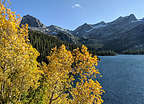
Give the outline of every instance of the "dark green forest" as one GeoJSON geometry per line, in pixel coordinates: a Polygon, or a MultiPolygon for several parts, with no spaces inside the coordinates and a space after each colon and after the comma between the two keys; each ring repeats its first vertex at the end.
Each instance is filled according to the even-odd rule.
{"type": "Polygon", "coordinates": [[[57,37],[45,34],[41,32],[37,31],[29,30],[29,38],[30,42],[34,48],[35,48],[39,51],[40,55],[38,58],[39,63],[40,62],[43,61],[47,62],[46,56],[49,56],[50,54],[51,49],[55,47],[59,47],[58,48],[63,44],[67,46],[65,47],[69,50],[72,50],[80,46],[78,46],[78,45],[64,41],[59,40],[57,37]]]}

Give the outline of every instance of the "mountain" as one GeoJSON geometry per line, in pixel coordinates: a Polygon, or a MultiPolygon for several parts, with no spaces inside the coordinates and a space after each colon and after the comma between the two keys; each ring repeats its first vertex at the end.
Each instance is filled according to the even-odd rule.
{"type": "Polygon", "coordinates": [[[91,25],[93,24],[85,24],[79,27],[73,31],[74,34],[81,37],[88,36],[89,38],[89,36],[93,37],[97,36],[100,37],[100,35],[102,39],[102,37],[106,37],[109,36],[118,32],[123,32],[127,31],[132,28],[136,26],[136,25],[140,25],[138,24],[142,22],[137,22],[137,21],[136,17],[132,14],[130,16],[122,17],[120,17],[112,22],[107,23],[103,22],[102,22],[95,24],[91,25]]]}
{"type": "Polygon", "coordinates": [[[54,25],[46,26],[42,23],[36,18],[32,16],[28,15],[27,15],[22,18],[21,25],[23,24],[27,24],[29,25],[29,29],[34,30],[36,30],[49,35],[56,37],[61,40],[67,42],[77,44],[85,44],[88,48],[98,50],[113,50],[120,53],[126,50],[136,50],[143,49],[144,51],[144,19],[137,19],[135,15],[133,14],[129,14],[131,15],[123,17],[121,16],[115,20],[107,23],[103,21],[95,24],[91,24],[85,23],[74,30],[72,31],[65,29],[62,28],[54,25]]]}
{"type": "Polygon", "coordinates": [[[73,31],[72,33],[76,35],[77,36],[82,37],[86,35],[93,30],[96,29],[103,27],[107,26],[106,25],[106,23],[104,22],[99,22],[101,23],[93,24],[95,25],[89,24],[86,23],[81,26],[80,26],[73,31]]]}
{"type": "Polygon", "coordinates": [[[25,17],[24,15],[20,24],[20,26],[23,25],[28,24],[30,30],[34,30],[42,32],[42,33],[54,36],[63,41],[65,41],[76,44],[78,43],[78,37],[74,36],[70,31],[54,25],[49,26],[45,26],[44,24],[40,22],[40,20],[34,17],[29,15],[25,15],[25,17]]]}
{"type": "Polygon", "coordinates": [[[75,30],[71,32],[77,36],[81,37],[83,35],[88,31],[93,28],[91,24],[88,24],[87,23],[83,24],[83,25],[78,27],[76,30],[75,30]]]}
{"type": "Polygon", "coordinates": [[[144,49],[144,29],[144,19],[137,19],[134,14],[130,14],[129,16],[124,17],[120,17],[113,21],[108,23],[102,22],[101,22],[97,24],[85,24],[79,27],[73,31],[73,34],[80,37],[81,38],[83,38],[83,43],[84,43],[88,46],[94,48],[103,50],[107,50],[111,49],[115,51],[120,52],[129,49],[144,49]]]}
{"type": "Polygon", "coordinates": [[[24,24],[22,25],[28,24],[30,26],[28,27],[33,27],[42,28],[47,27],[45,25],[40,22],[40,20],[38,20],[38,19],[34,17],[29,15],[25,15],[25,17],[24,15],[21,21],[21,24],[20,25],[24,24]]]}

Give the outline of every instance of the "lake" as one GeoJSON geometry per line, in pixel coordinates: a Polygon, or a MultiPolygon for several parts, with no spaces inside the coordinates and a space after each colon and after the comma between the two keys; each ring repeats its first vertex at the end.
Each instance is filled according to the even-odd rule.
{"type": "Polygon", "coordinates": [[[104,103],[105,104],[144,104],[144,55],[120,55],[116,56],[101,56],[101,62],[100,62],[98,67],[100,71],[103,76],[101,79],[102,85],[104,89],[107,92],[103,95],[104,103]]]}

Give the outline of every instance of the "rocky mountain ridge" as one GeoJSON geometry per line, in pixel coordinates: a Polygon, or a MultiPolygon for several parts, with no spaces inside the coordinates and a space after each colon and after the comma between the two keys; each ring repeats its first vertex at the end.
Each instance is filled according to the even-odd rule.
{"type": "Polygon", "coordinates": [[[67,30],[57,26],[53,25],[47,26],[40,22],[40,20],[32,16],[29,15],[23,16],[22,20],[20,25],[24,24],[22,25],[28,24],[29,28],[29,29],[42,32],[45,34],[46,34],[58,37],[59,39],[65,41],[76,44],[78,43],[78,38],[71,33],[67,30]]]}
{"type": "Polygon", "coordinates": [[[137,19],[134,14],[130,14],[129,16],[121,17],[121,16],[115,20],[111,22],[106,23],[103,21],[96,24],[88,24],[86,23],[80,26],[74,30],[72,31],[53,25],[49,26],[46,26],[39,21],[41,20],[36,19],[36,18],[29,15],[24,16],[21,22],[21,24],[29,24],[29,28],[33,30],[41,31],[41,32],[52,35],[57,37],[61,40],[75,43],[75,44],[79,43],[79,42],[88,46],[88,47],[100,50],[113,50],[119,52],[121,52],[125,50],[134,49],[144,49],[144,19],[137,19]]]}

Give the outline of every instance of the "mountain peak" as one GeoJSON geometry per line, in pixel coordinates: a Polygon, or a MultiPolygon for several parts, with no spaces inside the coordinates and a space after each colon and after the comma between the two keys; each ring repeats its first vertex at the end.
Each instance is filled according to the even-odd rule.
{"type": "Polygon", "coordinates": [[[137,20],[136,16],[133,14],[131,14],[128,16],[130,20],[137,20]]]}
{"type": "Polygon", "coordinates": [[[119,24],[123,23],[121,24],[126,23],[131,23],[132,21],[136,21],[137,19],[134,14],[129,14],[131,15],[123,17],[121,16],[112,22],[109,23],[116,24],[118,24],[121,23],[119,24]]]}
{"type": "Polygon", "coordinates": [[[59,27],[55,25],[51,25],[48,27],[53,28],[59,28],[59,27]]]}
{"type": "Polygon", "coordinates": [[[22,17],[33,17],[34,19],[34,17],[28,14],[22,17]]]}
{"type": "Polygon", "coordinates": [[[81,26],[90,26],[90,24],[86,23],[85,23],[81,26]]]}
{"type": "Polygon", "coordinates": [[[136,18],[134,14],[130,14],[129,17],[135,17],[136,18]]]}
{"type": "Polygon", "coordinates": [[[49,28],[50,30],[57,31],[55,30],[60,31],[67,31],[67,30],[55,25],[51,25],[46,28],[49,28]]]}
{"type": "Polygon", "coordinates": [[[31,27],[45,27],[45,25],[40,22],[40,20],[28,14],[24,16],[23,17],[20,25],[24,24],[22,25],[28,24],[30,28],[31,27]]]}
{"type": "Polygon", "coordinates": [[[131,18],[136,19],[136,16],[133,14],[131,14],[127,16],[122,17],[124,16],[121,16],[117,19],[126,18],[131,18]]]}
{"type": "Polygon", "coordinates": [[[101,21],[100,24],[107,24],[103,21],[101,21]]]}
{"type": "Polygon", "coordinates": [[[100,22],[96,24],[91,25],[93,26],[98,25],[103,25],[107,24],[103,21],[100,22]]]}

